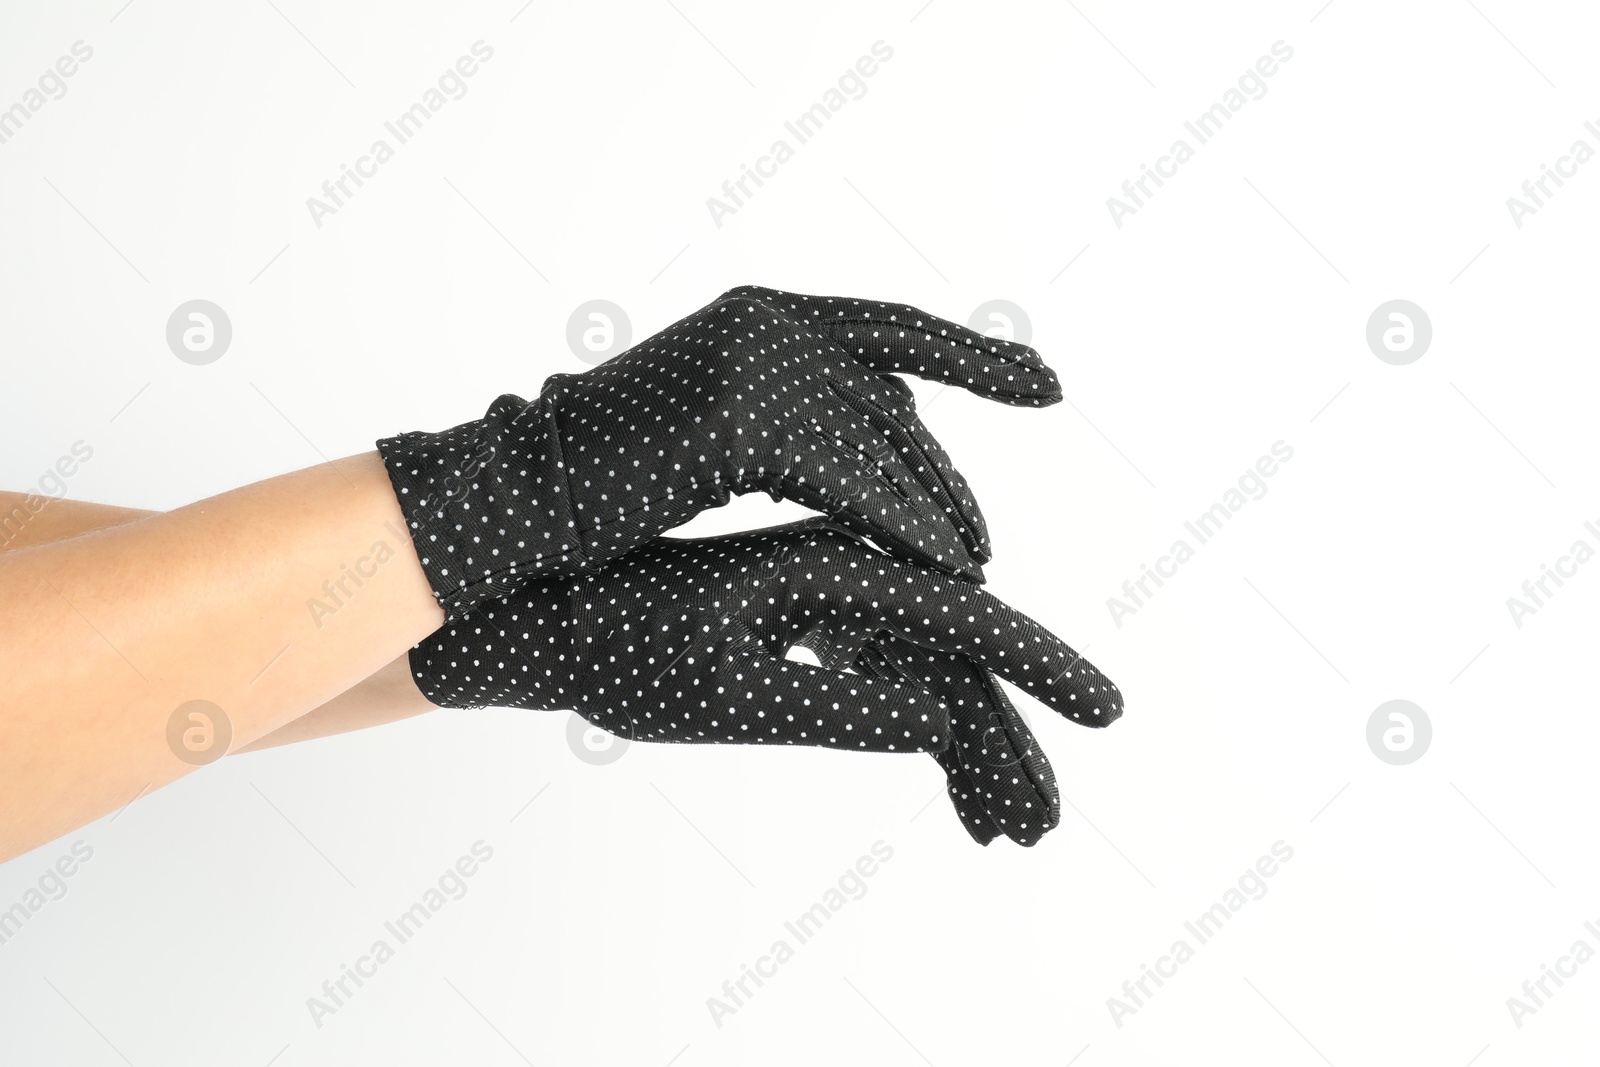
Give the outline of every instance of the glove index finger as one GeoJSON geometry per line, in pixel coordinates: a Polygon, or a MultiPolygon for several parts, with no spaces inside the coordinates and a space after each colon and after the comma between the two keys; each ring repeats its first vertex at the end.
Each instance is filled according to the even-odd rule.
{"type": "Polygon", "coordinates": [[[895,580],[873,603],[886,628],[913,643],[936,650],[958,654],[1012,682],[1069,719],[1089,727],[1105,727],[1123,714],[1121,691],[1091,663],[1045,627],[982,588],[894,560],[884,560],[884,572],[895,580]]]}
{"type": "Polygon", "coordinates": [[[753,300],[827,338],[844,352],[880,373],[912,373],[929,380],[960,386],[977,395],[1013,405],[1046,406],[1062,400],[1060,380],[1031,346],[991,336],[909,305],[842,297],[808,296],[755,286],[742,286],[729,291],[728,296],[753,300]]]}

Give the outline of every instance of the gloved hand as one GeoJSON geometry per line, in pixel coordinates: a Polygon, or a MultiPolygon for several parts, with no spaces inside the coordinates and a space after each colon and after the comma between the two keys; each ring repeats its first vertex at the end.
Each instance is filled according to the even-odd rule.
{"type": "MultiPolygon", "coordinates": [[[[982,846],[1001,834],[1028,848],[1059,824],[1060,795],[1053,771],[1028,727],[991,672],[953,654],[938,653],[887,635],[862,650],[855,668],[868,676],[899,678],[937,693],[952,712],[952,744],[934,756],[947,775],[947,792],[965,829],[982,846]]],[[[1102,677],[1098,683],[1117,695],[1116,687],[1102,677]]],[[[1093,673],[1092,665],[1079,663],[1093,673]]]]}
{"type": "Polygon", "coordinates": [[[937,569],[979,577],[990,552],[985,523],[963,479],[915,414],[910,389],[891,372],[902,371],[953,384],[1003,403],[1040,406],[1061,400],[1059,381],[1031,348],[984,335],[904,305],[839,298],[807,297],[741,286],[623,354],[581,375],[552,374],[537,401],[503,394],[483,418],[440,433],[407,433],[377,442],[431,586],[448,612],[508,593],[533,574],[571,575],[597,567],[736,494],[760,490],[826,513],[893,551],[937,569]]]}
{"type": "Polygon", "coordinates": [[[889,557],[822,519],[768,530],[705,540],[659,538],[597,573],[566,579],[537,579],[515,594],[454,618],[411,652],[411,671],[422,694],[441,707],[504,706],[575,710],[594,725],[630,740],[702,743],[781,743],[881,751],[939,752],[963,824],[984,844],[999,831],[1030,845],[1059,818],[1052,774],[992,675],[1003,676],[1076,722],[1101,728],[1121,716],[1119,690],[1057,637],[971,582],[889,557]],[[823,667],[790,661],[784,654],[796,644],[814,649],[823,667]]]}

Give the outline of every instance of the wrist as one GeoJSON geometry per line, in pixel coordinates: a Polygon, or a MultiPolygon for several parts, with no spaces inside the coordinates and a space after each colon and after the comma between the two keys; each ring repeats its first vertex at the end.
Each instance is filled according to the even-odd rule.
{"type": "Polygon", "coordinates": [[[442,627],[409,651],[410,672],[418,690],[432,703],[451,708],[514,707],[536,710],[569,710],[573,707],[572,686],[573,603],[575,580],[536,577],[510,597],[485,601],[466,613],[449,616],[442,627]]]}
{"type": "Polygon", "coordinates": [[[394,493],[409,525],[417,555],[434,594],[447,613],[458,614],[511,591],[536,575],[577,573],[582,567],[575,518],[553,407],[542,399],[530,403],[510,393],[497,398],[484,417],[438,433],[405,433],[377,442],[394,493]]]}

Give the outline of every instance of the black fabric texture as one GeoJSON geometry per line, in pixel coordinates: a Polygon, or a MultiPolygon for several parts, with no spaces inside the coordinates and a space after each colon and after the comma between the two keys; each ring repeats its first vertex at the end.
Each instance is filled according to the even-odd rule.
{"type": "Polygon", "coordinates": [[[624,558],[590,573],[567,578],[539,577],[517,591],[459,614],[411,652],[411,670],[422,693],[439,706],[571,709],[609,733],[636,741],[810,745],[871,751],[935,753],[963,826],[982,844],[1001,834],[1029,846],[1059,820],[1059,797],[1049,764],[995,678],[1003,677],[1076,723],[1102,728],[1122,715],[1119,689],[1057,637],[970,580],[891,557],[828,520],[811,520],[772,529],[709,539],[654,538],[624,558]],[[796,644],[814,650],[821,668],[784,658],[796,644]]]}
{"type": "Polygon", "coordinates": [[[905,305],[838,297],[812,297],[743,285],[622,354],[582,374],[553,374],[535,401],[503,394],[482,418],[439,433],[409,432],[377,442],[430,584],[445,610],[456,612],[507,594],[535,576],[573,575],[595,570],[733,495],[761,491],[821,511],[898,555],[944,572],[980,578],[991,548],[984,519],[961,475],[915,413],[910,391],[897,373],[917,374],[1010,405],[1044,406],[1061,400],[1059,380],[1030,347],[985,335],[905,305]]]}

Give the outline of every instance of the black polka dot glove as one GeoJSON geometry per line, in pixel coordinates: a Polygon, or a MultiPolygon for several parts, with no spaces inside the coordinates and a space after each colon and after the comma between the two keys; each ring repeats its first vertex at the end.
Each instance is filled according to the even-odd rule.
{"type": "MultiPolygon", "coordinates": [[[[952,744],[934,756],[946,773],[948,794],[964,827],[977,843],[986,845],[1002,833],[1022,846],[1031,846],[1059,823],[1060,795],[1052,769],[1027,726],[998,683],[994,674],[955,654],[935,652],[897,638],[886,636],[863,649],[854,667],[864,674],[902,679],[936,692],[952,712],[952,744]]],[[[1089,684],[1105,689],[1120,710],[1120,697],[1114,685],[1101,677],[1089,684]]],[[[1097,674],[1090,664],[1080,660],[1078,666],[1093,680],[1097,674]]],[[[1117,717],[1115,713],[1089,723],[1100,726],[1117,717]]]]}
{"type": "Polygon", "coordinates": [[[978,577],[991,552],[984,520],[963,479],[915,414],[910,390],[893,372],[910,372],[1010,404],[1041,406],[1061,400],[1059,380],[1031,348],[984,335],[908,306],[842,298],[809,297],[741,286],[603,365],[579,375],[553,374],[536,401],[502,395],[483,418],[440,433],[407,433],[377,442],[433,590],[446,610],[458,610],[515,589],[532,574],[576,574],[599,566],[734,495],[760,490],[826,513],[898,554],[943,571],[978,577]]]}
{"type": "Polygon", "coordinates": [[[624,739],[665,742],[798,744],[877,751],[936,752],[964,826],[982,843],[1002,833],[1028,845],[1057,823],[1059,802],[1051,769],[994,678],[1000,674],[1075,722],[1101,728],[1121,716],[1118,689],[1056,636],[972,582],[891,558],[823,519],[768,530],[705,540],[659,538],[597,573],[560,580],[545,578],[455,618],[411,652],[411,666],[420,692],[439,706],[500,706],[575,710],[593,724],[624,739]],[[797,644],[814,650],[821,668],[784,658],[797,644]]]}

